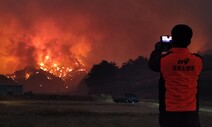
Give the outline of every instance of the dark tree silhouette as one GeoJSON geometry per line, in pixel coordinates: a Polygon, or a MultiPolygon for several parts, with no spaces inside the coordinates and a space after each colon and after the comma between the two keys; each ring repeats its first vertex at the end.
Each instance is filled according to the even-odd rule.
{"type": "Polygon", "coordinates": [[[203,70],[200,75],[200,79],[199,80],[200,84],[199,89],[200,87],[200,99],[203,99],[208,101],[212,101],[212,86],[211,84],[212,80],[211,76],[212,78],[212,55],[208,54],[204,55],[203,56],[203,70]]]}
{"type": "Polygon", "coordinates": [[[89,80],[105,80],[103,79],[114,77],[116,72],[118,69],[117,65],[115,64],[117,63],[111,62],[109,63],[108,61],[104,60],[102,62],[96,65],[94,65],[90,72],[88,74],[89,80]]]}
{"type": "Polygon", "coordinates": [[[138,58],[134,60],[130,59],[128,62],[124,63],[123,64],[120,70],[121,70],[122,73],[129,75],[135,74],[139,74],[147,70],[148,69],[147,62],[148,64],[148,59],[142,56],[139,56],[138,58]]]}
{"type": "Polygon", "coordinates": [[[91,70],[88,74],[88,76],[84,79],[86,83],[89,88],[89,92],[92,94],[93,93],[101,94],[99,93],[112,93],[113,90],[107,88],[112,88],[110,87],[114,84],[116,75],[118,68],[115,62],[109,62],[105,60],[102,61],[102,62],[93,66],[91,70]]]}
{"type": "Polygon", "coordinates": [[[212,55],[205,55],[201,58],[203,58],[203,71],[211,71],[212,69],[212,55]]]}
{"type": "Polygon", "coordinates": [[[155,82],[157,81],[157,76],[148,68],[148,59],[144,57],[141,56],[134,60],[130,59],[128,62],[124,63],[120,69],[117,67],[116,63],[110,62],[110,63],[104,60],[101,63],[94,65],[87,77],[83,80],[85,84],[86,84],[90,94],[98,94],[102,93],[116,95],[122,95],[126,93],[134,93],[138,95],[144,94],[149,95],[150,94],[146,94],[148,92],[140,92],[144,89],[151,89],[150,92],[153,92],[155,96],[156,94],[157,96],[157,91],[156,90],[157,86],[155,82]],[[155,89],[151,87],[151,84],[156,85],[155,89]],[[156,77],[156,78],[152,78],[152,77],[156,77]]]}

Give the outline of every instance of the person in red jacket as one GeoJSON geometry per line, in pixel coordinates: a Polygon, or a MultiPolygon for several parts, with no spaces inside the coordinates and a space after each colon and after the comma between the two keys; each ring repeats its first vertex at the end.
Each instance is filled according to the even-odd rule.
{"type": "Polygon", "coordinates": [[[174,26],[171,32],[172,40],[171,44],[171,48],[164,54],[163,48],[163,44],[160,42],[155,45],[155,50],[151,54],[149,60],[149,66],[153,71],[160,72],[161,76],[159,82],[159,122],[161,127],[200,127],[199,117],[198,112],[199,108],[198,97],[198,90],[199,86],[198,81],[199,76],[202,69],[202,58],[197,54],[191,53],[187,48],[190,44],[193,33],[191,28],[184,24],[179,24],[174,26]]]}

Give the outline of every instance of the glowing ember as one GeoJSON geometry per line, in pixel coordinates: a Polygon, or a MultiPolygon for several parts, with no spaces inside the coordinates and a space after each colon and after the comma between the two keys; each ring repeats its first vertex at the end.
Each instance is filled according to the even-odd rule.
{"type": "Polygon", "coordinates": [[[25,76],[25,80],[27,80],[30,76],[31,74],[30,73],[26,73],[25,76]]]}
{"type": "Polygon", "coordinates": [[[49,80],[53,79],[51,77],[47,76],[47,79],[49,80]]]}

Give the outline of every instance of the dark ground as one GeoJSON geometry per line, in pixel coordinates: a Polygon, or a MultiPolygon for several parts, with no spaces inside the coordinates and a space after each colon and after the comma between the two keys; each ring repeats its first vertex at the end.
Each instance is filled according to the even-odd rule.
{"type": "MultiPolygon", "coordinates": [[[[118,104],[110,102],[88,102],[82,101],[84,102],[64,101],[41,101],[35,100],[37,101],[0,101],[0,127],[159,127],[158,122],[158,104],[150,102],[142,102],[138,104],[118,104]]],[[[211,103],[203,103],[200,113],[200,118],[202,127],[212,127],[212,118],[211,103]]]]}

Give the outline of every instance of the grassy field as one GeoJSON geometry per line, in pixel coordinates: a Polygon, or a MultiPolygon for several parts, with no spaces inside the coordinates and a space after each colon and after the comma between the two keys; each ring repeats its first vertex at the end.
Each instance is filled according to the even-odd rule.
{"type": "MultiPolygon", "coordinates": [[[[101,102],[84,102],[62,101],[41,101],[35,100],[37,101],[0,101],[0,127],[159,127],[158,122],[158,105],[155,103],[145,102],[137,104],[121,104],[101,102]]],[[[201,123],[202,127],[212,127],[212,113],[207,106],[200,112],[201,123]]]]}

